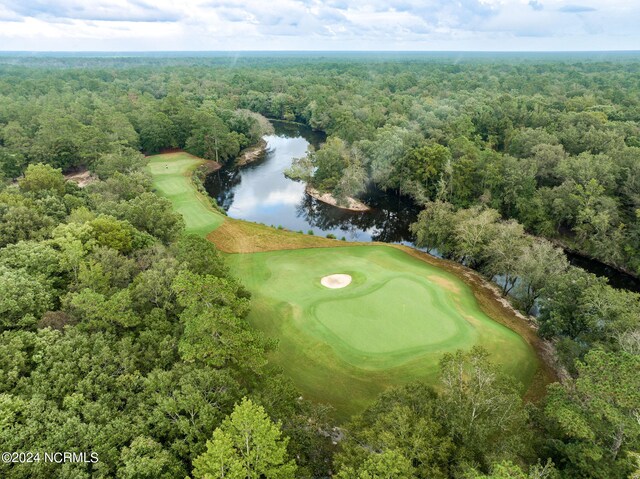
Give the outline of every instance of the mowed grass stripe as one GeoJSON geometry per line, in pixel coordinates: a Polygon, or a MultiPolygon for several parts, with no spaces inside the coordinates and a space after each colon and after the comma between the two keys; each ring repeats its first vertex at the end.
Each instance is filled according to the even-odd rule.
{"type": "Polygon", "coordinates": [[[269,336],[279,340],[279,348],[271,357],[293,380],[305,397],[335,406],[337,419],[345,419],[363,409],[387,388],[417,380],[437,384],[438,363],[443,353],[480,345],[487,349],[496,363],[523,383],[523,390],[532,383],[535,397],[548,381],[549,375],[536,356],[531,344],[538,346],[534,332],[502,307],[492,293],[477,285],[473,275],[466,279],[473,288],[460,278],[470,273],[400,246],[348,243],[289,232],[226,217],[213,209],[207,198],[200,194],[190,180],[193,169],[205,161],[185,153],[171,153],[150,157],[149,167],[157,191],[171,200],[176,210],[184,216],[187,232],[206,236],[224,252],[232,270],[253,294],[250,322],[269,336]],[[321,277],[338,273],[351,274],[352,283],[343,289],[328,289],[320,284],[321,277]],[[496,321],[493,317],[519,331],[527,340],[496,321]]]}
{"type": "Polygon", "coordinates": [[[207,161],[184,152],[178,152],[149,156],[148,170],[152,173],[154,190],[171,201],[176,211],[183,216],[185,223],[185,232],[205,236],[220,226],[224,221],[225,217],[214,209],[207,198],[196,189],[191,180],[193,170],[207,161]]]}
{"type": "Polygon", "coordinates": [[[493,360],[527,386],[531,381],[538,364],[534,351],[519,335],[493,320],[482,311],[471,289],[457,277],[394,248],[373,245],[336,248],[311,249],[228,255],[228,262],[234,272],[253,293],[253,309],[249,317],[253,325],[279,341],[279,347],[271,359],[295,380],[295,384],[309,398],[335,405],[341,418],[357,412],[388,387],[419,380],[436,383],[438,361],[444,353],[481,345],[489,351],[493,360]],[[320,284],[321,277],[336,273],[350,274],[354,281],[343,289],[328,289],[320,284]]]}

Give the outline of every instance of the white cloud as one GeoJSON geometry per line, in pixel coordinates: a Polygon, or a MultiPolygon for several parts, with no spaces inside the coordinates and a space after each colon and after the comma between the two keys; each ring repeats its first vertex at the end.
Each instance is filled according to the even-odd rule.
{"type": "Polygon", "coordinates": [[[637,0],[402,0],[393,1],[373,0],[270,0],[124,0],[3,0],[0,10],[0,50],[112,50],[346,50],[553,50],[640,49],[640,35],[636,26],[640,20],[640,7],[637,0]]]}

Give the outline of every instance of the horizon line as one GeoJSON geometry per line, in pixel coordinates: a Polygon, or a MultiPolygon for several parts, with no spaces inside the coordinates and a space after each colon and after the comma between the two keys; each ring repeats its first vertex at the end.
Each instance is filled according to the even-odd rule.
{"type": "Polygon", "coordinates": [[[33,54],[44,53],[143,53],[147,54],[150,53],[640,53],[640,49],[621,49],[583,50],[403,50],[399,49],[389,50],[362,49],[350,50],[314,50],[310,49],[306,50],[287,50],[283,49],[275,50],[253,50],[249,49],[235,50],[27,50],[4,50],[0,49],[0,54],[15,53],[29,53],[33,54]]]}

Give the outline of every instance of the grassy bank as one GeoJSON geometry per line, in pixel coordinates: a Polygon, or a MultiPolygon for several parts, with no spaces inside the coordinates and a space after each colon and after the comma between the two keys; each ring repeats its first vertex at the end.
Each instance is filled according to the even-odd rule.
{"type": "Polygon", "coordinates": [[[213,208],[209,199],[195,188],[191,181],[191,176],[196,168],[206,161],[185,152],[174,152],[150,156],[148,168],[153,178],[153,184],[156,191],[170,200],[175,208],[184,218],[186,232],[205,236],[223,223],[225,217],[213,208]]]}
{"type": "Polygon", "coordinates": [[[185,219],[188,232],[204,235],[226,254],[231,270],[253,294],[250,322],[269,336],[279,340],[279,348],[271,357],[293,380],[305,397],[333,405],[341,419],[359,411],[388,387],[420,379],[434,383],[442,353],[483,345],[502,368],[519,379],[532,398],[541,395],[552,374],[535,355],[542,350],[534,329],[505,306],[483,280],[462,266],[439,260],[406,247],[368,243],[350,243],[276,229],[226,217],[215,210],[190,181],[191,172],[203,161],[185,153],[172,153],[151,157],[149,166],[157,191],[169,198],[185,219]],[[350,274],[354,281],[344,289],[330,290],[320,284],[321,277],[337,273],[350,274]]]}

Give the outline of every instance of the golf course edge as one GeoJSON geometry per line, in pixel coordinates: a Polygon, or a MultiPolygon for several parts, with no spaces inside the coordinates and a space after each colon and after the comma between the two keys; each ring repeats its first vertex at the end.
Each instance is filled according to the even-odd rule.
{"type": "MultiPolygon", "coordinates": [[[[415,249],[404,245],[375,242],[348,242],[288,231],[225,216],[214,209],[209,200],[194,184],[192,176],[198,167],[211,162],[183,152],[172,152],[163,154],[149,156],[150,164],[179,160],[184,157],[192,161],[183,168],[176,168],[171,175],[179,175],[188,181],[181,184],[181,188],[186,188],[191,191],[179,191],[191,201],[196,201],[205,208],[210,216],[204,222],[206,226],[189,228],[189,218],[185,218],[187,233],[191,229],[210,240],[225,254],[247,254],[271,251],[281,251],[314,248],[383,246],[398,249],[419,260],[453,274],[470,288],[481,310],[492,320],[508,328],[520,336],[535,352],[536,372],[524,395],[525,400],[536,401],[544,396],[547,384],[557,380],[558,375],[553,366],[553,347],[537,336],[535,319],[521,314],[505,299],[501,296],[498,288],[473,270],[452,261],[437,258],[415,249]]],[[[164,171],[149,167],[155,186],[159,184],[158,178],[164,171]]],[[[160,188],[156,188],[159,194],[168,197],[179,212],[175,197],[160,188]]],[[[193,215],[204,214],[200,207],[193,215]]]]}

